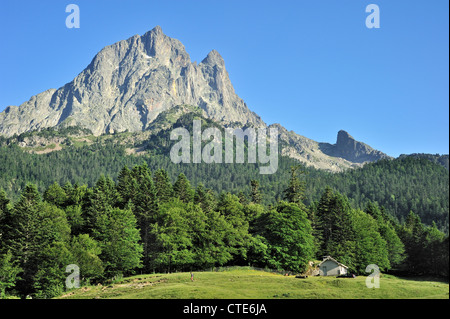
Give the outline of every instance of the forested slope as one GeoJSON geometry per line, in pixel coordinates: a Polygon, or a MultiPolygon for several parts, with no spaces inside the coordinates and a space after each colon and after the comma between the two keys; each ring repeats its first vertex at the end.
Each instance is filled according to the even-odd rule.
{"type": "MultiPolygon", "coordinates": [[[[16,199],[28,181],[36,184],[41,192],[54,182],[62,184],[69,182],[92,186],[102,174],[116,179],[121,168],[125,166],[131,167],[146,162],[151,170],[162,168],[167,171],[172,181],[182,172],[187,176],[194,186],[201,182],[218,193],[228,191],[237,194],[241,191],[247,194],[250,192],[250,181],[254,179],[259,180],[264,204],[270,204],[281,198],[288,181],[290,166],[298,164],[295,160],[280,156],[278,172],[271,175],[260,175],[257,164],[174,164],[167,155],[137,156],[126,154],[124,145],[116,144],[112,138],[106,141],[79,146],[66,146],[62,150],[44,154],[30,154],[15,144],[0,147],[0,185],[12,199],[16,199]]],[[[412,211],[420,216],[427,225],[435,221],[439,229],[448,231],[449,193],[449,173],[444,167],[422,158],[405,157],[400,159],[379,161],[375,163],[366,164],[363,168],[351,170],[341,173],[330,173],[306,167],[304,178],[307,183],[305,194],[307,204],[319,199],[320,193],[327,185],[347,196],[355,207],[364,207],[367,200],[375,201],[385,208],[387,212],[401,221],[412,211]]]]}

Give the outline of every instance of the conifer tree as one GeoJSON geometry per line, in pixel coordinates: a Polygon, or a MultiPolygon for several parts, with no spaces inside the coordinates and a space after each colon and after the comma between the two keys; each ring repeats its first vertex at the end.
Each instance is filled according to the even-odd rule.
{"type": "Polygon", "coordinates": [[[8,209],[8,205],[10,201],[8,198],[6,193],[3,188],[0,188],[0,221],[3,215],[4,217],[7,213],[8,209]]]}
{"type": "Polygon", "coordinates": [[[63,208],[64,207],[67,200],[67,195],[65,191],[59,184],[55,182],[44,192],[43,199],[49,203],[53,204],[61,208],[63,208]]]}
{"type": "Polygon", "coordinates": [[[0,189],[0,254],[2,253],[2,249],[4,245],[3,246],[4,235],[7,230],[8,220],[10,216],[9,213],[9,203],[10,201],[7,196],[5,191],[1,188],[0,189]]]}
{"type": "Polygon", "coordinates": [[[323,240],[322,231],[322,225],[319,217],[318,216],[318,202],[316,201],[309,206],[307,210],[308,218],[311,223],[312,230],[312,234],[314,239],[314,255],[316,256],[320,249],[323,240]]]}
{"type": "Polygon", "coordinates": [[[304,209],[305,208],[303,202],[305,198],[305,182],[299,179],[299,174],[305,174],[305,171],[299,171],[301,166],[291,166],[291,175],[287,189],[284,192],[284,199],[289,202],[297,204],[300,207],[304,209]]]}
{"type": "Polygon", "coordinates": [[[159,202],[156,190],[150,171],[145,168],[138,171],[140,175],[136,176],[137,182],[137,190],[132,199],[133,209],[136,217],[138,226],[140,230],[143,248],[143,261],[145,270],[149,270],[150,261],[149,258],[149,247],[151,243],[150,228],[152,223],[154,223],[159,209],[159,202]]]}
{"type": "Polygon", "coordinates": [[[119,193],[121,197],[121,206],[123,207],[133,198],[136,191],[137,185],[136,180],[133,176],[132,171],[126,166],[124,167],[123,167],[119,173],[118,177],[117,190],[119,193]]]}
{"type": "Polygon", "coordinates": [[[194,192],[189,181],[183,173],[180,173],[178,176],[176,181],[173,186],[174,194],[174,196],[178,198],[185,203],[191,202],[193,200],[194,192]]]}
{"type": "Polygon", "coordinates": [[[166,170],[162,169],[160,169],[155,172],[154,177],[154,183],[156,188],[157,196],[160,202],[167,202],[174,196],[173,187],[172,185],[169,177],[166,170]]]}
{"type": "Polygon", "coordinates": [[[214,194],[213,194],[212,190],[205,188],[203,184],[199,183],[195,191],[194,198],[194,203],[199,205],[204,212],[207,213],[211,212],[215,207],[216,203],[216,199],[214,194]]]}
{"type": "Polygon", "coordinates": [[[22,297],[33,292],[33,278],[38,269],[39,254],[42,247],[42,234],[40,226],[41,219],[41,212],[40,208],[41,202],[41,198],[36,186],[32,184],[27,184],[18,202],[15,204],[11,213],[11,218],[8,231],[5,235],[6,243],[6,247],[10,250],[14,252],[15,259],[22,271],[19,275],[20,279],[17,283],[16,287],[22,297]]]}
{"type": "Polygon", "coordinates": [[[251,202],[255,203],[256,204],[261,204],[262,200],[262,196],[259,188],[260,186],[260,185],[259,181],[255,180],[251,180],[251,193],[250,198],[251,196],[251,202]]]}
{"type": "Polygon", "coordinates": [[[332,188],[327,187],[319,202],[317,209],[317,218],[319,219],[320,231],[322,235],[322,244],[319,252],[322,256],[329,255],[339,259],[349,267],[352,263],[354,252],[354,235],[352,227],[351,212],[351,208],[347,198],[339,193],[333,193],[332,188]]]}
{"type": "Polygon", "coordinates": [[[366,213],[373,217],[376,221],[378,225],[379,232],[382,237],[386,242],[388,254],[388,258],[391,266],[393,268],[401,264],[405,258],[404,253],[404,245],[398,235],[395,229],[387,215],[382,211],[376,203],[369,201],[365,209],[366,213]]]}
{"type": "Polygon", "coordinates": [[[87,233],[92,234],[92,229],[97,221],[98,215],[117,205],[122,201],[120,195],[114,182],[110,177],[106,177],[103,175],[101,175],[94,188],[90,189],[87,195],[87,202],[85,205],[86,227],[83,232],[87,233]]]}
{"type": "Polygon", "coordinates": [[[367,265],[376,264],[382,272],[391,269],[387,244],[379,232],[379,228],[375,219],[371,216],[360,210],[352,210],[351,214],[352,222],[354,252],[350,266],[352,266],[352,270],[360,274],[364,274],[367,265]]]}
{"type": "Polygon", "coordinates": [[[248,204],[248,200],[246,196],[243,191],[240,191],[238,194],[239,200],[241,204],[246,205],[248,204]]]}
{"type": "Polygon", "coordinates": [[[0,299],[4,299],[6,296],[6,290],[15,286],[16,282],[19,279],[18,274],[22,271],[13,260],[13,255],[9,249],[4,255],[0,254],[0,299]]]}
{"type": "Polygon", "coordinates": [[[196,188],[195,191],[194,198],[194,202],[195,204],[199,204],[203,202],[205,198],[206,192],[205,188],[203,184],[204,183],[199,183],[196,188]]]}
{"type": "Polygon", "coordinates": [[[41,198],[36,186],[32,184],[28,184],[22,193],[20,199],[14,206],[11,213],[10,226],[6,236],[6,246],[14,252],[15,259],[22,271],[19,275],[20,279],[17,283],[16,287],[22,297],[29,294],[37,295],[42,294],[46,296],[53,296],[61,286],[57,283],[57,279],[61,278],[63,270],[52,266],[52,261],[67,259],[64,259],[65,248],[70,237],[70,228],[64,211],[50,203],[42,202],[41,198]],[[38,282],[49,282],[48,287],[39,286],[38,282]],[[61,248],[51,248],[57,246],[61,248]],[[48,253],[53,256],[49,257],[48,253]]]}
{"type": "Polygon", "coordinates": [[[402,240],[405,245],[405,249],[407,256],[405,261],[405,265],[409,272],[417,274],[423,272],[424,268],[424,261],[426,253],[426,227],[422,223],[420,217],[416,214],[414,212],[410,211],[404,224],[400,232],[402,240]]]}
{"type": "Polygon", "coordinates": [[[332,234],[334,226],[333,214],[332,213],[334,195],[331,188],[327,186],[319,201],[317,205],[317,209],[316,213],[318,229],[320,233],[322,238],[321,245],[319,251],[322,256],[317,256],[320,257],[326,255],[326,251],[325,251],[332,234]]]}

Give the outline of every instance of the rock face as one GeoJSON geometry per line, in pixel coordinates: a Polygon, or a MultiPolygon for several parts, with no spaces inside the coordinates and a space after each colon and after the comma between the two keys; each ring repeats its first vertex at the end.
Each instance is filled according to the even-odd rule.
{"type": "Polygon", "coordinates": [[[352,136],[345,131],[343,130],[338,132],[337,140],[336,144],[323,143],[319,143],[319,147],[322,152],[330,156],[335,157],[339,157],[345,159],[350,162],[355,163],[360,163],[371,162],[390,157],[382,152],[374,149],[366,144],[355,140],[352,136]]]}
{"type": "Polygon", "coordinates": [[[201,107],[207,117],[225,123],[238,121],[246,124],[265,125],[259,116],[249,110],[244,102],[235,93],[224,64],[224,60],[217,51],[213,50],[200,64],[192,63],[189,56],[181,42],[165,35],[159,26],[141,36],[137,35],[104,48],[97,54],[89,65],[71,82],[56,90],[51,89],[34,96],[28,101],[19,106],[9,106],[0,115],[0,134],[7,136],[47,127],[61,126],[81,126],[89,129],[96,135],[125,131],[143,131],[156,117],[159,113],[176,105],[188,104],[201,107]]]}
{"type": "Polygon", "coordinates": [[[298,160],[304,164],[319,169],[335,172],[339,172],[348,169],[360,167],[365,163],[375,161],[384,158],[390,158],[389,156],[379,151],[375,150],[369,146],[363,143],[355,141],[347,132],[341,130],[338,134],[338,139],[337,144],[321,143],[287,130],[279,124],[274,124],[268,127],[278,127],[279,139],[281,147],[281,155],[289,156],[298,160]]]}

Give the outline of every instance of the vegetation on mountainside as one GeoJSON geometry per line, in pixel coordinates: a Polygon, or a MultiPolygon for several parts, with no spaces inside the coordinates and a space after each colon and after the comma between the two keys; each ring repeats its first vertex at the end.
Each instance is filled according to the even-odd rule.
{"type": "Polygon", "coordinates": [[[115,278],[140,272],[147,273],[198,270],[227,265],[251,265],[301,273],[307,268],[308,262],[324,255],[331,255],[347,265],[353,273],[362,274],[368,264],[377,264],[382,272],[397,269],[413,274],[448,276],[448,238],[434,226],[425,226],[419,216],[411,212],[403,224],[399,224],[375,204],[370,202],[364,210],[352,207],[347,197],[329,188],[323,191],[319,201],[307,206],[300,198],[304,198],[304,183],[294,166],[282,199],[268,206],[258,203],[264,194],[254,180],[251,184],[252,192],[250,197],[242,193],[238,196],[228,192],[216,193],[202,184],[193,187],[184,174],[180,173],[173,184],[164,168],[153,171],[145,164],[130,168],[125,166],[120,172],[116,182],[102,175],[93,186],[53,183],[41,195],[35,185],[27,184],[18,200],[11,202],[5,191],[0,190],[0,278],[0,286],[4,294],[31,295],[38,298],[55,297],[63,292],[67,265],[74,264],[79,267],[83,283],[103,283],[115,278]]]}

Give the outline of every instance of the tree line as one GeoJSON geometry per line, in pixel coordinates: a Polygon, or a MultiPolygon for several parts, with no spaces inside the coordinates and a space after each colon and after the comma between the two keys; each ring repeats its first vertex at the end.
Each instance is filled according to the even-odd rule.
{"type": "Polygon", "coordinates": [[[79,266],[82,283],[104,283],[113,278],[138,273],[189,271],[227,265],[248,265],[273,268],[295,273],[303,273],[309,266],[309,262],[330,255],[347,265],[352,273],[363,274],[368,264],[377,264],[382,271],[398,269],[414,274],[448,275],[448,236],[437,229],[436,225],[426,226],[415,213],[411,212],[403,223],[399,223],[375,203],[369,202],[364,209],[354,208],[348,198],[337,191],[326,187],[317,201],[306,203],[306,181],[304,172],[300,166],[291,166],[290,177],[280,199],[270,204],[264,204],[265,194],[259,180],[251,180],[248,191],[218,193],[199,182],[195,188],[185,174],[180,173],[173,182],[167,171],[163,169],[152,170],[144,163],[130,168],[123,166],[116,180],[102,175],[93,186],[66,183],[62,185],[54,183],[41,193],[35,184],[27,184],[16,201],[11,201],[5,191],[0,189],[0,293],[41,298],[50,298],[61,294],[65,290],[66,266],[72,264],[79,266]]]}
{"type": "MultiPolygon", "coordinates": [[[[55,180],[62,185],[68,181],[93,187],[101,175],[112,176],[117,183],[117,173],[124,166],[132,167],[145,161],[151,170],[165,169],[171,180],[175,180],[180,172],[184,173],[194,188],[201,182],[219,194],[223,191],[235,193],[251,191],[251,180],[259,179],[264,195],[261,202],[265,205],[275,204],[283,198],[283,193],[289,180],[290,167],[299,163],[292,159],[280,155],[278,173],[261,176],[257,164],[227,164],[217,165],[204,163],[188,165],[173,164],[168,156],[159,154],[148,156],[132,156],[125,153],[126,146],[116,142],[113,138],[103,141],[101,136],[93,144],[81,146],[65,146],[62,150],[40,155],[27,153],[14,143],[7,146],[0,146],[0,186],[4,189],[11,200],[17,201],[27,182],[34,183],[42,194],[55,180]]],[[[449,174],[447,169],[424,158],[404,157],[399,159],[385,160],[367,164],[363,168],[348,170],[341,173],[331,173],[308,167],[303,169],[308,173],[303,177],[307,182],[305,192],[305,203],[309,205],[320,199],[326,185],[347,196],[352,206],[364,210],[368,202],[376,202],[401,223],[405,222],[410,211],[418,214],[424,223],[431,226],[434,221],[439,230],[448,233],[449,213],[449,174]]]]}

